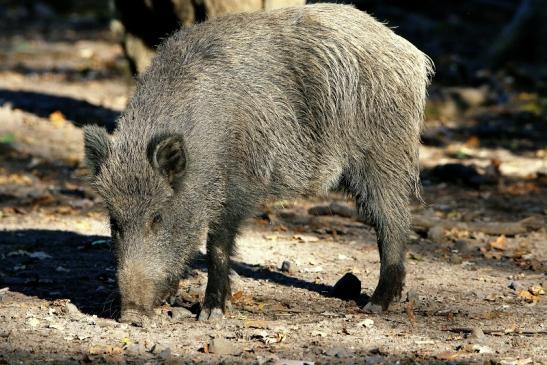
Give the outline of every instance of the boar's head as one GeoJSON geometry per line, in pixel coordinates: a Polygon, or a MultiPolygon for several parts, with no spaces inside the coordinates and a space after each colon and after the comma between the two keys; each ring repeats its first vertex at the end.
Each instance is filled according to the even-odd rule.
{"type": "Polygon", "coordinates": [[[117,263],[117,275],[121,298],[121,320],[139,324],[152,314],[154,308],[175,290],[189,257],[206,233],[206,225],[200,206],[200,189],[192,185],[191,171],[183,138],[177,134],[157,134],[137,141],[122,131],[117,131],[111,136],[102,128],[91,126],[84,130],[85,158],[91,174],[91,184],[103,199],[110,218],[111,231],[117,263]]]}

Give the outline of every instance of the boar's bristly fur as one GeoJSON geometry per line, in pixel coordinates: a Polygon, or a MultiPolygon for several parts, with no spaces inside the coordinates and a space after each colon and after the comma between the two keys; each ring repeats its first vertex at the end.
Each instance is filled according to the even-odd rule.
{"type": "Polygon", "coordinates": [[[303,7],[222,17],[182,30],[165,40],[152,64],[138,82],[136,91],[112,136],[106,136],[95,128],[86,130],[86,156],[93,175],[93,185],[104,199],[110,216],[118,263],[118,279],[122,297],[122,313],[147,313],[170,293],[195,249],[206,239],[209,277],[200,320],[221,316],[230,293],[229,266],[239,225],[258,204],[270,199],[299,197],[323,193],[334,188],[341,188],[355,197],[360,215],[373,225],[377,233],[381,262],[380,280],[370,302],[385,309],[402,290],[405,274],[404,266],[405,244],[410,223],[409,198],[418,192],[418,148],[427,88],[432,71],[432,61],[410,43],[365,13],[345,5],[312,5],[303,7]]]}

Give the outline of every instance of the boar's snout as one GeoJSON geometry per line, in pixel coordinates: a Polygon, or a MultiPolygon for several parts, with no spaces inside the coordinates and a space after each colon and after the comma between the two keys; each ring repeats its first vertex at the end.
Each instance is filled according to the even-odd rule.
{"type": "Polygon", "coordinates": [[[118,271],[118,281],[121,297],[121,321],[131,323],[137,325],[142,326],[147,317],[151,317],[155,306],[159,305],[162,300],[167,296],[168,292],[165,280],[161,275],[157,275],[158,271],[151,268],[149,263],[138,260],[130,260],[120,264],[118,271]]]}
{"type": "Polygon", "coordinates": [[[126,323],[139,327],[144,327],[149,317],[144,313],[138,310],[134,309],[127,309],[127,308],[123,310],[122,311],[120,319],[120,322],[126,323]]]}

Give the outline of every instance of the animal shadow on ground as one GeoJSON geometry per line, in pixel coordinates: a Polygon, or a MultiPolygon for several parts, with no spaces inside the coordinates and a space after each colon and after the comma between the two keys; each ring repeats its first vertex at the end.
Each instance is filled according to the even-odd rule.
{"type": "MultiPolygon", "coordinates": [[[[69,299],[84,313],[105,317],[116,318],[119,311],[119,297],[117,292],[115,260],[113,256],[110,237],[93,235],[82,235],[74,232],[55,230],[24,229],[24,230],[0,231],[0,287],[7,287],[14,291],[48,300],[69,299]]],[[[327,296],[331,289],[329,285],[312,283],[276,272],[258,265],[250,265],[235,261],[233,267],[238,274],[244,277],[267,280],[285,286],[306,289],[327,296]]],[[[199,254],[190,265],[190,270],[206,270],[206,260],[204,254],[199,254]]],[[[366,301],[364,294],[361,301],[366,301]]]]}
{"type": "Polygon", "coordinates": [[[71,121],[78,121],[78,125],[93,123],[99,123],[105,127],[109,132],[113,131],[115,127],[115,122],[120,112],[104,107],[95,105],[86,101],[64,96],[53,95],[39,92],[27,91],[16,91],[0,89],[0,106],[9,103],[13,108],[17,108],[34,114],[40,117],[46,118],[52,113],[59,110],[71,121]]]}

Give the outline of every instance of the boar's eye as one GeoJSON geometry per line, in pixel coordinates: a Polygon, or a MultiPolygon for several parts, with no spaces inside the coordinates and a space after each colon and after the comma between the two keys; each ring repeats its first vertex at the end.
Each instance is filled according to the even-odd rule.
{"type": "Polygon", "coordinates": [[[159,225],[162,221],[162,217],[160,213],[155,213],[152,218],[152,225],[155,226],[159,225]]]}
{"type": "Polygon", "coordinates": [[[111,217],[110,219],[111,233],[114,239],[115,238],[119,238],[121,235],[121,229],[116,219],[111,217]]]}

